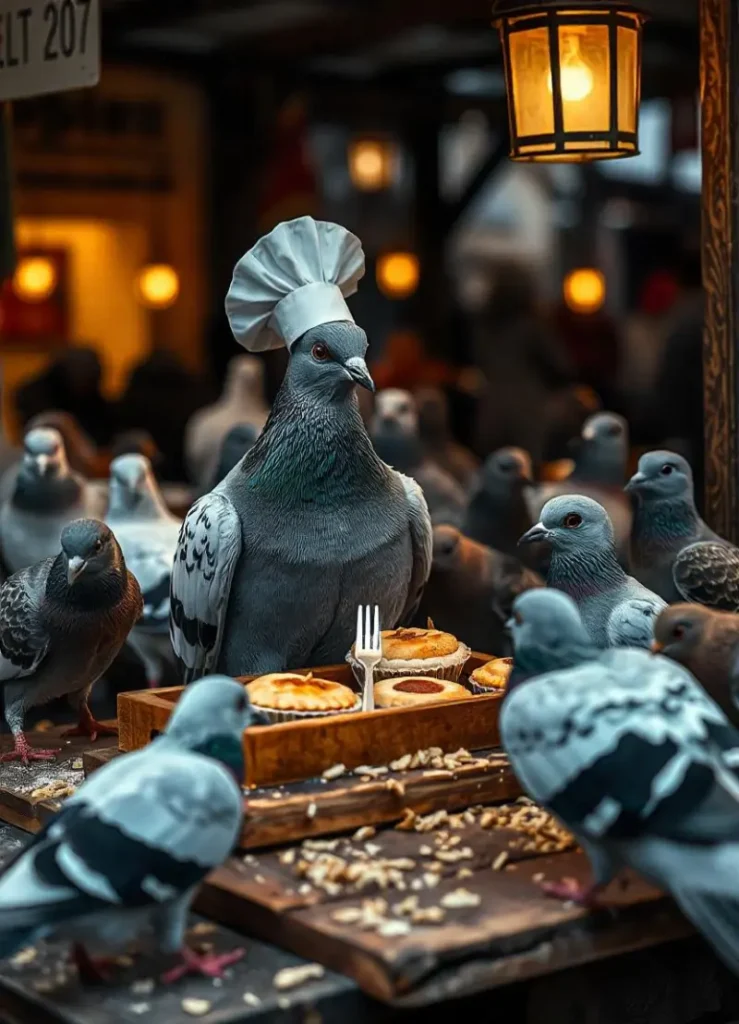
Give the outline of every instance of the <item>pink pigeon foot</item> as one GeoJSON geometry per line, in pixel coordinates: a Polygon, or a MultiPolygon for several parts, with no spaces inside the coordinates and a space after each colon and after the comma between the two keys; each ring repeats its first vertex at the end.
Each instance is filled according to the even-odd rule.
{"type": "Polygon", "coordinates": [[[171,984],[190,974],[197,974],[212,978],[219,978],[223,976],[225,969],[242,959],[245,954],[245,949],[239,948],[225,954],[198,954],[188,947],[184,947],[181,952],[182,962],[163,975],[161,979],[164,984],[171,984]]]}
{"type": "Polygon", "coordinates": [[[603,886],[593,883],[585,887],[572,878],[563,878],[562,880],[553,882],[544,882],[540,884],[541,890],[548,896],[570,902],[589,909],[594,909],[602,905],[600,899],[600,894],[603,886]]]}
{"type": "Polygon", "coordinates": [[[31,747],[23,733],[21,733],[15,736],[14,743],[15,743],[14,750],[0,755],[0,762],[6,763],[16,761],[21,761],[24,765],[34,761],[46,761],[55,760],[56,756],[60,752],[60,748],[50,749],[41,749],[31,747]]]}
{"type": "Polygon", "coordinates": [[[118,736],[118,731],[117,727],[107,726],[97,721],[93,716],[87,707],[83,707],[80,712],[80,720],[78,725],[62,733],[63,738],[84,737],[88,737],[93,743],[99,736],[118,736]]]}

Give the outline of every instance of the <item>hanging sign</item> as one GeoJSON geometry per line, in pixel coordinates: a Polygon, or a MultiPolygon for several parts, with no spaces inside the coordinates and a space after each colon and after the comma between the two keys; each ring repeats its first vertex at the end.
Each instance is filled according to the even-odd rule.
{"type": "Polygon", "coordinates": [[[96,85],[100,76],[99,0],[0,0],[0,101],[96,85]]]}

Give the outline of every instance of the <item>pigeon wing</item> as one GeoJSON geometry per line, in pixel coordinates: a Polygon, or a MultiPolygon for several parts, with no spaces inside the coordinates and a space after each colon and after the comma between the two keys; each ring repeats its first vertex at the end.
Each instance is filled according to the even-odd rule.
{"type": "Polygon", "coordinates": [[[137,625],[144,630],[157,632],[166,631],[170,609],[170,582],[174,555],[178,542],[177,531],[169,522],[160,524],[151,523],[144,529],[137,525],[132,528],[124,523],[111,525],[122,549],[126,565],[139,584],[144,602],[143,614],[137,625]]]}
{"type": "Polygon", "coordinates": [[[190,682],[215,669],[222,641],[225,616],[235,567],[241,551],[241,526],[237,513],[227,496],[212,491],[193,505],[183,523],[180,533],[172,571],[170,598],[170,634],[173,648],[185,681],[190,682]]]}
{"type": "Polygon", "coordinates": [[[630,647],[649,648],[654,638],[654,623],[665,605],[662,601],[638,598],[632,598],[619,603],[613,610],[608,620],[607,631],[609,645],[613,647],[630,647]]]}
{"type": "Polygon", "coordinates": [[[0,680],[4,681],[28,676],[35,672],[45,656],[49,646],[50,638],[42,620],[41,609],[46,581],[53,559],[47,559],[10,577],[0,588],[0,680]]]}
{"type": "Polygon", "coordinates": [[[734,612],[739,611],[739,548],[720,542],[707,541],[690,545],[679,553],[673,566],[673,578],[677,590],[686,601],[701,604],[715,609],[734,612]]]}
{"type": "Polygon", "coordinates": [[[211,869],[223,863],[236,843],[242,821],[242,799],[238,788],[225,769],[212,760],[187,753],[154,756],[148,751],[122,759],[123,767],[111,772],[104,770],[87,782],[40,834],[6,868],[0,877],[0,930],[37,929],[97,910],[165,905],[193,889],[211,869]]]}
{"type": "Polygon", "coordinates": [[[615,651],[605,657],[570,670],[547,674],[518,687],[506,698],[501,715],[502,740],[520,780],[528,793],[559,816],[571,829],[593,839],[623,838],[648,832],[661,835],[678,832],[690,816],[697,813],[717,787],[739,790],[739,784],[730,769],[739,753],[739,734],[686,670],[669,660],[636,651],[615,651]]]}
{"type": "Polygon", "coordinates": [[[415,480],[400,473],[396,473],[404,487],[407,504],[409,526],[412,545],[412,568],[406,605],[400,620],[401,624],[410,622],[418,607],[431,571],[433,548],[433,529],[427,504],[421,489],[415,480]]]}

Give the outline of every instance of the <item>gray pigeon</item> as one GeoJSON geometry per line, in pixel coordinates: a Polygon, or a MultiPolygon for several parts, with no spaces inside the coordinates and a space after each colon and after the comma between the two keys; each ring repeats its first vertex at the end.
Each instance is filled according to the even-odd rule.
{"type": "Polygon", "coordinates": [[[432,538],[427,507],[417,483],[386,466],[374,451],[358,410],[354,387],[374,388],[365,361],[366,335],[356,324],[344,320],[313,327],[292,344],[286,374],[267,425],[254,446],[215,490],[194,504],[183,524],[172,574],[171,641],[188,682],[217,668],[229,675],[261,674],[342,661],[354,638],[357,604],[379,604],[382,625],[389,629],[411,621],[430,571],[432,538]]]}
{"type": "Polygon", "coordinates": [[[444,392],[438,388],[426,387],[415,391],[414,395],[418,410],[420,435],[426,456],[446,472],[453,476],[466,491],[475,483],[479,469],[479,460],[469,449],[454,440],[449,426],[449,402],[444,392]]]}
{"type": "Polygon", "coordinates": [[[61,434],[53,428],[34,428],[24,437],[24,455],[15,477],[12,490],[0,509],[0,549],[3,560],[10,571],[15,572],[58,553],[62,528],[73,520],[99,511],[93,494],[82,477],[70,470],[61,434]]]}
{"type": "Polygon", "coordinates": [[[173,659],[169,637],[170,587],[172,567],[182,521],[170,515],[159,490],[149,461],[144,455],[129,454],[120,456],[110,464],[109,507],[106,522],[114,532],[122,551],[127,567],[137,580],[143,596],[143,613],[127,640],[143,661],[149,686],[155,687],[161,684],[164,663],[173,659]]]}
{"type": "Polygon", "coordinates": [[[14,737],[15,751],[0,756],[0,760],[51,760],[56,751],[30,749],[23,732],[24,716],[28,709],[65,696],[79,714],[79,725],[66,734],[95,737],[116,732],[95,721],[88,707],[89,692],[117,655],[143,608],[138,583],[127,569],[118,543],[109,528],[99,521],[81,519],[68,524],[61,533],[61,552],[11,576],[0,588],[0,683],[4,687],[5,717],[14,737]]]}
{"type": "Polygon", "coordinates": [[[377,396],[370,432],[375,451],[385,463],[416,480],[423,492],[434,525],[441,523],[456,525],[460,524],[466,503],[466,497],[463,489],[453,477],[425,455],[419,429],[418,411],[412,393],[400,389],[390,388],[380,392],[377,396]]]}
{"type": "Polygon", "coordinates": [[[119,953],[134,941],[152,937],[161,952],[181,955],[181,964],[162,979],[169,982],[192,972],[215,978],[244,954],[242,949],[223,955],[197,953],[185,944],[188,909],[203,878],[228,857],[238,838],[242,822],[243,730],[256,721],[243,685],[222,677],[211,677],[188,690],[178,702],[163,734],[142,750],[117,758],[89,777],[63,807],[0,874],[0,956],[7,957],[21,947],[47,938],[71,940],[81,981],[104,980],[103,964],[89,955],[119,953]]]}
{"type": "Polygon", "coordinates": [[[552,498],[543,508],[540,521],[521,538],[522,543],[538,541],[551,545],[552,553],[547,579],[548,585],[569,594],[576,602],[585,625],[595,645],[602,648],[613,646],[649,647],[653,638],[653,624],[666,602],[624,572],[617,559],[612,525],[605,509],[592,499],[577,494],[552,498]]]}
{"type": "MultiPolygon", "coordinates": [[[[667,601],[696,600],[678,585],[675,576],[677,559],[689,546],[706,541],[724,543],[699,516],[695,503],[693,477],[689,463],[682,457],[670,451],[651,451],[640,458],[637,472],[624,488],[633,498],[635,507],[631,536],[631,566],[635,576],[667,601]]],[[[703,550],[709,560],[706,566],[706,581],[710,584],[713,567],[710,563],[710,550],[703,550]]],[[[700,565],[691,557],[691,561],[700,576],[700,565]]],[[[688,581],[688,585],[697,585],[697,580],[688,581]]]]}
{"type": "Polygon", "coordinates": [[[432,569],[421,603],[417,620],[424,627],[428,618],[432,619],[436,627],[452,633],[474,650],[502,656],[508,653],[508,642],[504,632],[504,625],[516,596],[529,588],[544,586],[543,580],[514,557],[495,551],[464,536],[454,527],[441,525],[434,528],[432,569]]]}
{"type": "Polygon", "coordinates": [[[685,668],[665,658],[636,650],[587,651],[577,610],[565,596],[542,590],[524,594],[516,602],[511,626],[515,655],[540,666],[544,671],[512,688],[504,700],[500,721],[502,742],[524,790],[570,828],[589,857],[594,877],[587,889],[568,879],[543,886],[550,895],[594,906],[602,889],[623,868],[628,866],[674,897],[679,906],[732,970],[739,971],[739,899],[736,882],[739,867],[739,782],[734,771],[739,753],[739,734],[685,668]]]}
{"type": "Polygon", "coordinates": [[[533,486],[533,474],[531,458],[525,450],[513,447],[505,447],[498,450],[487,457],[480,472],[477,483],[471,494],[462,524],[462,532],[473,540],[509,555],[519,555],[518,542],[522,534],[533,524],[526,498],[526,491],[533,486]]]}
{"type": "Polygon", "coordinates": [[[583,425],[580,437],[572,444],[574,461],[574,467],[570,478],[577,483],[622,489],[626,480],[629,452],[629,437],[627,421],[620,415],[608,411],[597,413],[589,417],[583,425]]]}
{"type": "Polygon", "coordinates": [[[245,423],[239,423],[232,427],[224,438],[221,446],[217,465],[207,490],[211,490],[216,487],[241,460],[254,444],[260,432],[253,424],[245,423]]]}
{"type": "Polygon", "coordinates": [[[203,486],[210,480],[215,470],[222,442],[229,430],[238,423],[250,422],[259,432],[263,427],[268,417],[269,410],[264,397],[264,364],[257,356],[241,354],[231,359],[222,395],[216,403],[199,410],[193,415],[187,425],[184,443],[187,468],[194,483],[203,486]]]}

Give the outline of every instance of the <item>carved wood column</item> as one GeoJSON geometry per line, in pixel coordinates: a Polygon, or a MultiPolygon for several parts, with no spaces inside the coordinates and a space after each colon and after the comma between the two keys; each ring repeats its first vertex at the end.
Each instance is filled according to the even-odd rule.
{"type": "Polygon", "coordinates": [[[705,302],[705,320],[703,354],[705,447],[706,517],[715,530],[735,543],[739,542],[739,439],[737,415],[739,400],[739,5],[733,0],[700,0],[701,99],[702,117],[702,253],[705,302]]]}

